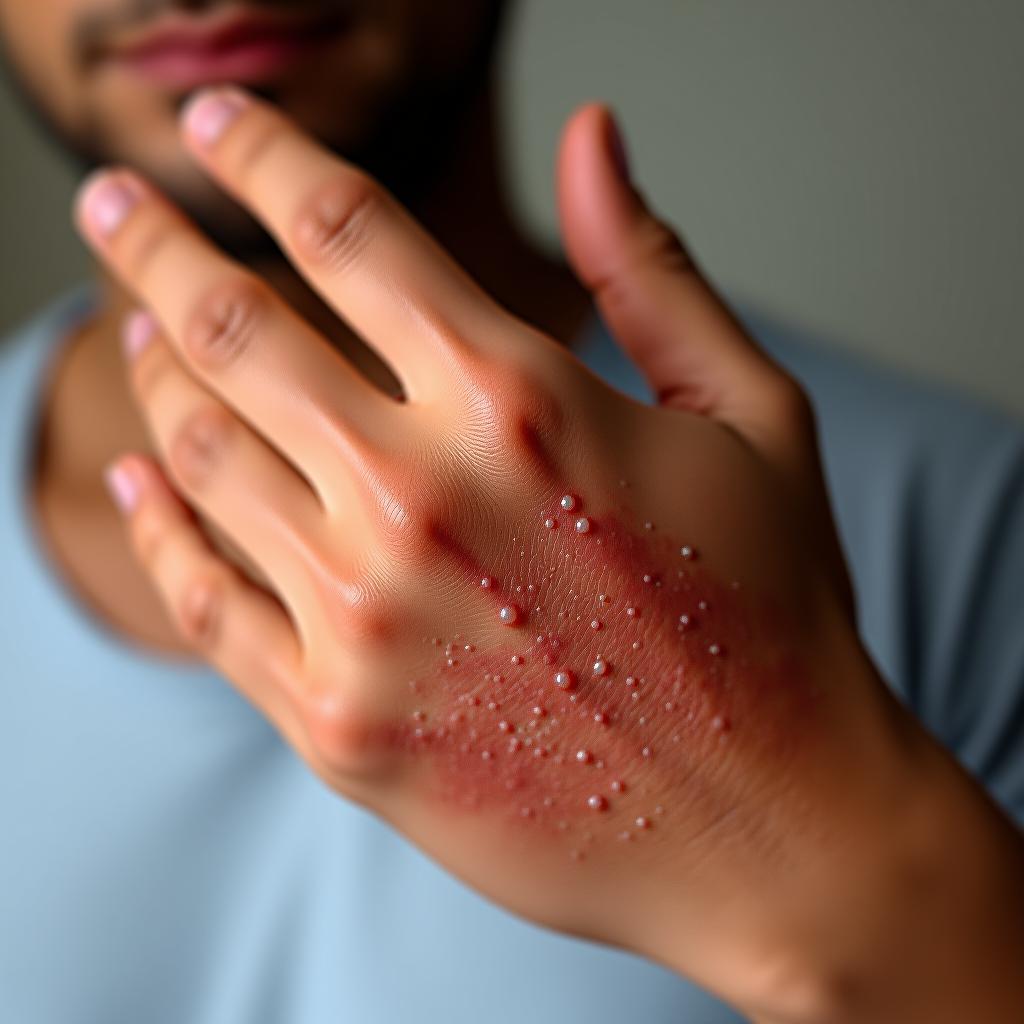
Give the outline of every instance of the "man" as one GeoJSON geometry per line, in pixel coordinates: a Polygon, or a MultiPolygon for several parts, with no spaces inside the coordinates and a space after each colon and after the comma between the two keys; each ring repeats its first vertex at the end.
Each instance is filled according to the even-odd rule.
{"type": "MultiPolygon", "coordinates": [[[[474,898],[376,822],[321,790],[256,714],[209,673],[179,662],[185,649],[133,561],[100,482],[103,468],[124,449],[148,447],[142,421],[129,396],[115,337],[130,298],[107,278],[98,291],[60,305],[7,346],[2,373],[6,467],[3,525],[12,559],[4,585],[8,618],[4,805],[14,826],[3,855],[11,886],[0,945],[3,991],[12,1019],[400,1020],[415,1014],[497,1018],[734,1019],[730,1011],[674,976],[638,961],[535,931],[474,898]]],[[[563,268],[537,253],[519,233],[502,200],[487,66],[501,11],[494,4],[282,5],[91,4],[66,2],[36,12],[10,2],[1,7],[12,64],[50,122],[80,153],[135,164],[191,213],[208,235],[253,267],[383,389],[395,389],[395,373],[339,325],[249,219],[206,182],[179,148],[176,111],[192,87],[228,78],[253,84],[309,130],[386,182],[490,292],[522,318],[562,340],[619,387],[640,392],[640,384],[591,316],[588,297],[563,268]]],[[[932,731],[955,750],[1013,815],[1024,809],[1024,760],[1019,741],[1024,655],[1011,630],[1024,545],[1012,528],[1019,503],[1020,435],[1014,428],[848,365],[765,338],[810,388],[821,410],[827,463],[863,610],[863,629],[890,682],[932,731]]]]}

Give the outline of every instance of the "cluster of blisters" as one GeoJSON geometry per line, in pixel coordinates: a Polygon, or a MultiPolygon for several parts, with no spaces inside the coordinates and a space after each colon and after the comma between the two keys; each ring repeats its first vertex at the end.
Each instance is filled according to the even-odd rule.
{"type": "MultiPolygon", "coordinates": [[[[625,843],[643,839],[667,812],[668,779],[684,777],[712,746],[726,743],[737,718],[733,667],[756,668],[730,658],[727,650],[742,647],[752,628],[736,584],[722,585],[702,565],[696,548],[660,535],[649,522],[632,531],[619,514],[584,515],[581,496],[567,493],[539,516],[538,538],[515,546],[518,555],[510,565],[478,575],[480,587],[494,603],[499,639],[434,638],[444,656],[410,686],[414,693],[431,696],[430,706],[416,706],[404,742],[409,749],[436,757],[439,793],[446,802],[469,810],[496,811],[568,839],[575,860],[600,836],[614,836],[625,843]],[[559,530],[561,513],[569,514],[572,530],[559,530]]],[[[776,686],[781,668],[760,669],[762,685],[776,686]]]]}

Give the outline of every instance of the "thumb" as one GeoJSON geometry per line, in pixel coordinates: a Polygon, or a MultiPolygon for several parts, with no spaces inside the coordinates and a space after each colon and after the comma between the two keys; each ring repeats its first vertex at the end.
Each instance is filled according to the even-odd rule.
{"type": "Polygon", "coordinates": [[[558,162],[558,198],[564,243],[572,266],[583,283],[593,292],[604,321],[648,380],[660,404],[682,408],[726,422],[758,444],[768,440],[792,446],[794,430],[802,432],[809,424],[809,407],[799,387],[752,340],[700,272],[675,233],[651,213],[630,180],[623,143],[609,109],[593,103],[576,111],[564,130],[558,162]]]}

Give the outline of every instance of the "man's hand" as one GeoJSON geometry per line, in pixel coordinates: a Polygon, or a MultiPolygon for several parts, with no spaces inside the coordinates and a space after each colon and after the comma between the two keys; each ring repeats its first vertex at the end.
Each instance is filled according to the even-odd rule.
{"type": "MultiPolygon", "coordinates": [[[[648,376],[660,403],[646,408],[604,385],[563,348],[494,304],[374,181],[322,149],[267,105],[225,89],[194,101],[186,117],[186,143],[212,176],[267,226],[304,278],[390,366],[404,393],[399,401],[377,390],[251,272],[227,259],[145,181],[126,169],[103,173],[84,190],[78,216],[87,240],[144,307],[125,328],[133,386],[168,475],[143,456],[125,456],[112,473],[139,556],[185,636],[262,710],[329,786],[380,814],[458,875],[510,909],[559,929],[614,943],[667,962],[751,1013],[777,1019],[850,1019],[851,995],[877,982],[871,957],[890,940],[894,877],[917,866],[918,817],[909,811],[940,757],[888,695],[857,640],[848,581],[827,506],[808,399],[750,340],[703,279],[673,234],[652,217],[625,178],[610,118],[601,107],[584,108],[567,129],[559,178],[568,252],[619,340],[648,376]],[[246,554],[264,587],[210,545],[188,507],[193,506],[246,554]],[[854,915],[880,890],[888,904],[854,915]]],[[[905,998],[883,1008],[872,1020],[909,1020],[905,998]]]]}

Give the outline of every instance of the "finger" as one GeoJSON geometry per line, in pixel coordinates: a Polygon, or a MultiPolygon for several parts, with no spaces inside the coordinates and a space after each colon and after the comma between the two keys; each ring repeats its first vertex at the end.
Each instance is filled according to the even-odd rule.
{"type": "Polygon", "coordinates": [[[191,371],[283,452],[315,486],[327,504],[345,507],[353,493],[331,494],[328,488],[340,485],[341,455],[364,458],[371,449],[362,428],[368,425],[379,431],[386,426],[397,405],[366,382],[332,347],[253,273],[228,259],[154,189],[130,171],[116,171],[97,174],[81,190],[76,213],[83,234],[104,261],[164,326],[167,336],[191,371]]]}
{"type": "Polygon", "coordinates": [[[132,391],[163,461],[180,492],[246,554],[295,611],[309,590],[314,552],[322,550],[325,521],[320,504],[304,479],[271,447],[185,371],[147,312],[139,312],[127,318],[124,344],[129,357],[132,391]]]}
{"type": "Polygon", "coordinates": [[[560,212],[566,249],[580,279],[593,291],[606,324],[645,374],[660,403],[683,408],[727,422],[755,442],[792,446],[794,433],[804,430],[802,393],[792,380],[755,344],[702,275],[674,232],[649,211],[630,181],[623,147],[610,111],[598,104],[580,109],[568,122],[561,145],[558,174],[560,212]]]}
{"type": "Polygon", "coordinates": [[[187,108],[184,119],[185,142],[207,170],[266,226],[313,287],[390,365],[410,399],[447,392],[460,356],[493,339],[499,308],[384,189],[365,174],[323,148],[276,110],[237,89],[217,89],[201,93],[187,108]]]}
{"type": "Polygon", "coordinates": [[[138,561],[160,595],[172,621],[187,644],[224,674],[300,751],[305,740],[289,693],[302,673],[302,657],[299,639],[285,612],[272,597],[248,581],[210,548],[193,518],[168,485],[158,467],[146,458],[130,454],[112,464],[105,475],[112,497],[127,520],[131,543],[138,561]]]}

